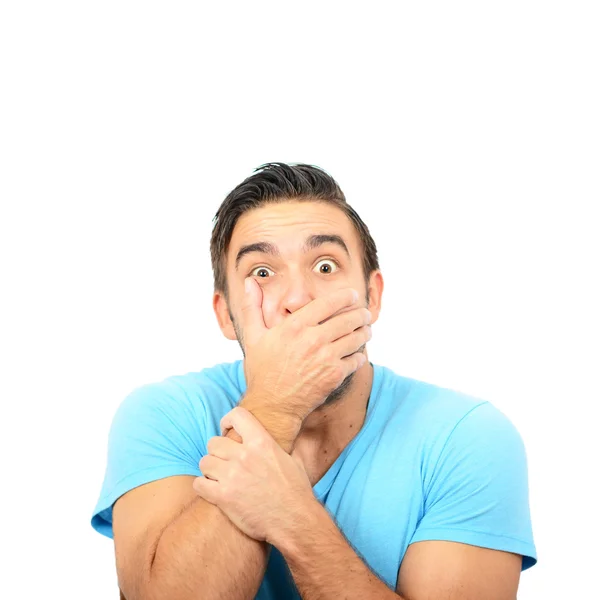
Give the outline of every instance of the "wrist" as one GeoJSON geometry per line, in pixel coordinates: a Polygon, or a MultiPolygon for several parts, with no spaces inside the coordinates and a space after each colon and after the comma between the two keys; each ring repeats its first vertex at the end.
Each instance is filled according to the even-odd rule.
{"type": "Polygon", "coordinates": [[[286,559],[294,559],[303,554],[302,548],[311,538],[310,532],[321,532],[330,524],[331,520],[324,506],[311,494],[302,502],[296,504],[296,509],[290,508],[286,522],[281,524],[267,536],[266,542],[277,548],[286,559]]]}
{"type": "Polygon", "coordinates": [[[238,405],[252,413],[274,439],[287,453],[291,453],[296,439],[302,427],[303,421],[302,419],[278,407],[274,407],[272,403],[258,393],[247,393],[238,405]]]}

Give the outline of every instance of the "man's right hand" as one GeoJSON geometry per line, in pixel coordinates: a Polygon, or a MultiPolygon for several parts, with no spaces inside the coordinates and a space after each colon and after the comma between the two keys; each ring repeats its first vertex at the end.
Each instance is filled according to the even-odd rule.
{"type": "Polygon", "coordinates": [[[371,337],[371,312],[365,307],[357,306],[357,292],[351,288],[340,289],[310,302],[270,329],[265,326],[262,308],[262,288],[251,278],[247,278],[251,286],[250,291],[246,293],[242,307],[242,324],[245,346],[245,372],[247,384],[247,395],[260,399],[261,408],[299,421],[300,425],[307,416],[324,402],[329,394],[343,382],[346,377],[366,363],[366,356],[361,352],[357,352],[371,337]]]}

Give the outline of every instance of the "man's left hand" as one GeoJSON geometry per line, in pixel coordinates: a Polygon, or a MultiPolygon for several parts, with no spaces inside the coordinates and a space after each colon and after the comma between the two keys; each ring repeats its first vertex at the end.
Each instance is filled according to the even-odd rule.
{"type": "Polygon", "coordinates": [[[242,437],[242,444],[226,437],[214,436],[209,440],[207,446],[208,454],[200,460],[199,467],[203,475],[194,480],[193,488],[201,497],[220,508],[238,528],[251,538],[272,544],[301,523],[316,501],[309,479],[301,460],[288,454],[279,446],[253,414],[239,405],[223,417],[220,424],[222,432],[232,427],[242,437]]]}

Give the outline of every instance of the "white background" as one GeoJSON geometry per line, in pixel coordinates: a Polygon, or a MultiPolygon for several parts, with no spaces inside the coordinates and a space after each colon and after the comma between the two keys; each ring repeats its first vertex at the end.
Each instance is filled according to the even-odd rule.
{"type": "Polygon", "coordinates": [[[334,176],[375,237],[385,280],[382,313],[369,346],[370,359],[406,375],[487,398],[509,416],[522,434],[528,454],[532,519],[539,563],[521,576],[520,600],[597,597],[598,498],[592,490],[598,473],[597,378],[599,369],[598,218],[600,154],[599,21],[595,2],[448,2],[444,3],[340,2],[32,2],[13,0],[0,8],[0,194],[2,394],[2,597],[118,599],[112,542],[91,529],[90,520],[104,475],[108,428],[118,404],[135,386],[241,358],[239,345],[223,338],[213,313],[209,245],[213,216],[227,192],[267,161],[306,162],[321,166],[334,176]]]}

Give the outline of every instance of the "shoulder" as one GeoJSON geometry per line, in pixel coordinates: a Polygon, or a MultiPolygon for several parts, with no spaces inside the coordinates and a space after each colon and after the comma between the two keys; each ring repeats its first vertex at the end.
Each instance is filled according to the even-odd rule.
{"type": "Polygon", "coordinates": [[[421,450],[424,463],[435,464],[442,454],[463,447],[472,454],[474,450],[486,451],[490,449],[511,448],[517,452],[523,452],[523,443],[519,433],[509,417],[489,400],[461,391],[412,378],[403,377],[384,367],[383,392],[389,405],[386,427],[396,433],[402,432],[402,439],[409,438],[421,450]]]}
{"type": "Polygon", "coordinates": [[[480,406],[490,404],[487,400],[470,394],[417,379],[399,375],[387,367],[379,367],[382,382],[381,389],[389,408],[389,420],[401,421],[403,427],[419,432],[422,436],[437,439],[441,436],[449,435],[457,424],[469,414],[480,406]]]}
{"type": "Polygon", "coordinates": [[[512,451],[516,455],[524,452],[522,438],[510,418],[489,400],[451,389],[430,385],[429,398],[423,410],[423,415],[427,422],[428,444],[433,451],[433,455],[452,454],[457,459],[471,457],[476,460],[481,453],[495,453],[512,451]]]}
{"type": "MultiPolygon", "coordinates": [[[[424,384],[420,394],[419,418],[415,422],[419,431],[419,446],[421,450],[421,472],[425,497],[436,500],[440,497],[468,490],[475,497],[476,493],[486,488],[492,495],[500,493],[498,488],[513,486],[518,504],[525,506],[528,491],[527,476],[527,458],[524,442],[518,430],[509,417],[490,401],[448,388],[424,384]]],[[[468,498],[461,498],[461,502],[466,502],[468,498]]]]}
{"type": "Polygon", "coordinates": [[[135,388],[122,400],[113,417],[109,434],[109,443],[118,446],[125,444],[130,447],[133,440],[145,443],[167,437],[172,440],[189,441],[190,445],[199,445],[199,452],[205,452],[204,445],[208,439],[219,432],[219,424],[221,417],[234,407],[238,401],[241,393],[238,380],[239,367],[237,363],[223,363],[195,372],[189,372],[185,374],[169,376],[162,380],[148,383],[135,388]]]}
{"type": "Polygon", "coordinates": [[[173,376],[134,388],[122,401],[114,414],[108,436],[106,470],[99,498],[91,521],[95,529],[112,538],[112,505],[122,495],[133,488],[158,479],[176,475],[199,475],[198,460],[207,453],[206,445],[209,438],[220,434],[219,424],[221,417],[229,411],[239,399],[240,390],[238,384],[239,366],[235,363],[224,363],[196,372],[173,376]]]}
{"type": "Polygon", "coordinates": [[[145,412],[154,411],[166,415],[176,413],[183,414],[187,412],[197,413],[198,411],[206,413],[208,409],[222,407],[226,410],[229,405],[233,406],[239,399],[241,392],[238,379],[238,362],[231,363],[223,363],[194,372],[170,376],[158,381],[150,382],[134,388],[124,399],[118,407],[115,416],[116,421],[121,414],[141,411],[145,412]]]}

